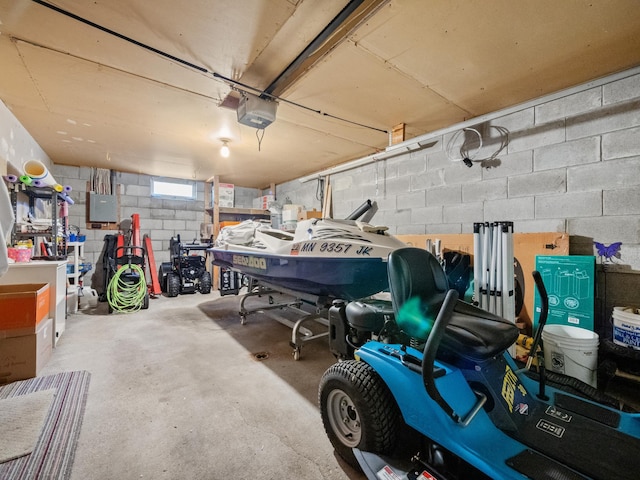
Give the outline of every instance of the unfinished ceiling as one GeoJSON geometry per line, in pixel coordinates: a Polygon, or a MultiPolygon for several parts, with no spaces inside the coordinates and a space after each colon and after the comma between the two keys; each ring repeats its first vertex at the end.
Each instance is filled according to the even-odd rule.
{"type": "Polygon", "coordinates": [[[173,0],[0,0],[0,97],[55,163],[202,180],[217,175],[224,181],[247,187],[263,188],[380,151],[389,145],[389,131],[398,124],[405,123],[407,139],[600,77],[640,65],[640,4],[635,0],[586,1],[576,0],[493,0],[470,2],[466,0],[191,0],[180,2],[173,0]],[[239,123],[234,109],[219,104],[232,104],[238,90],[260,95],[265,90],[279,99],[276,120],[262,131],[239,123]],[[221,139],[229,139],[230,158],[220,156],[221,139]]]}

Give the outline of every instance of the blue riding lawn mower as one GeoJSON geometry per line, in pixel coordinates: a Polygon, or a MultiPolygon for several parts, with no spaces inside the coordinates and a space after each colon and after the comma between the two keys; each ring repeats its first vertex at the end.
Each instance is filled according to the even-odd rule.
{"type": "Polygon", "coordinates": [[[362,470],[369,479],[520,479],[600,479],[640,479],[640,413],[624,410],[609,397],[577,379],[546,371],[538,349],[548,310],[547,295],[539,273],[533,275],[542,300],[539,324],[529,356],[537,359],[537,368],[517,363],[507,351],[519,334],[515,324],[458,299],[457,291],[449,288],[447,278],[438,260],[426,250],[405,247],[390,254],[388,264],[392,308],[361,302],[334,305],[330,311],[330,347],[341,360],[326,371],[319,386],[319,402],[324,428],[337,453],[349,464],[362,470]]]}

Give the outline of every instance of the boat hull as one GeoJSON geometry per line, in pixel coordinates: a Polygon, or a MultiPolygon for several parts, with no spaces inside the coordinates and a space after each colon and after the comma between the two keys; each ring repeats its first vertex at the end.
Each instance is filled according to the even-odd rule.
{"type": "Polygon", "coordinates": [[[317,257],[293,255],[276,255],[238,250],[220,249],[210,249],[215,265],[236,270],[250,277],[292,290],[318,296],[349,300],[360,299],[388,289],[387,270],[387,262],[379,257],[364,258],[332,257],[317,257]]]}

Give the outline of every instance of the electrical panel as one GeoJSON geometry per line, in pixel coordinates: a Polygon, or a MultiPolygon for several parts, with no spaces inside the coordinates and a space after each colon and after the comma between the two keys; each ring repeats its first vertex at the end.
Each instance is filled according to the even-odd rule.
{"type": "Polygon", "coordinates": [[[91,192],[89,198],[89,222],[118,222],[117,207],[117,195],[104,195],[91,192]]]}

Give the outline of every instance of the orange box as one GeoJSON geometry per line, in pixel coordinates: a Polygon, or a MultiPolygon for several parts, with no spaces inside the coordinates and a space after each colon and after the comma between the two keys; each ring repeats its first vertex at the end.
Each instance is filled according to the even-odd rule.
{"type": "Polygon", "coordinates": [[[296,220],[301,221],[314,218],[322,218],[322,212],[314,209],[315,210],[302,211],[298,212],[298,216],[296,220]]]}
{"type": "Polygon", "coordinates": [[[224,228],[224,227],[237,225],[242,222],[236,221],[222,221],[219,223],[220,227],[220,228],[224,228]]]}
{"type": "Polygon", "coordinates": [[[18,284],[0,285],[0,330],[28,329],[33,330],[29,333],[35,333],[37,324],[49,317],[50,305],[50,288],[48,283],[44,284],[18,284]]]}
{"type": "MultiPolygon", "coordinates": [[[[0,337],[0,385],[37,376],[52,355],[53,319],[49,319],[40,322],[33,333],[11,336],[4,338],[0,337]]],[[[17,332],[16,329],[9,332],[17,332]]]]}

